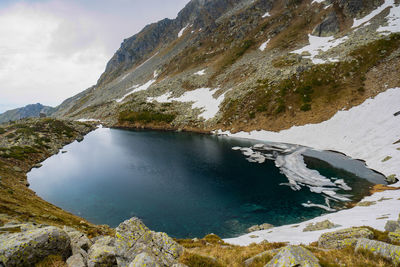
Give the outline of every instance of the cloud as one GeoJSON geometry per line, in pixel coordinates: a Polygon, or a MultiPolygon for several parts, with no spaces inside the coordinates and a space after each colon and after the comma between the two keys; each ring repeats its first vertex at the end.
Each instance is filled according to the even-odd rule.
{"type": "Polygon", "coordinates": [[[5,6],[0,4],[0,113],[11,107],[18,107],[37,102],[53,106],[57,105],[67,98],[95,84],[104,69],[107,62],[124,39],[136,33],[147,24],[166,17],[173,18],[189,0],[175,0],[167,1],[155,0],[149,1],[127,0],[101,0],[69,1],[52,0],[48,1],[21,1],[13,2],[5,6]]]}

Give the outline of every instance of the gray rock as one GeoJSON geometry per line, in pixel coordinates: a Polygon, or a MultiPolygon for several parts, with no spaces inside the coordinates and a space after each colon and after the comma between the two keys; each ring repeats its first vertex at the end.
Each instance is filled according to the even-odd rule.
{"type": "Polygon", "coordinates": [[[67,234],[62,229],[50,226],[19,233],[0,235],[0,264],[7,266],[31,266],[38,262],[39,262],[49,255],[60,255],[66,260],[71,254],[70,240],[67,234]]]}
{"type": "Polygon", "coordinates": [[[173,265],[171,266],[173,267],[189,267],[186,265],[181,263],[177,263],[173,265]]]}
{"type": "Polygon", "coordinates": [[[118,253],[117,259],[119,266],[127,266],[134,260],[136,256],[144,252],[155,256],[157,261],[161,265],[170,266],[178,262],[177,260],[183,251],[183,248],[168,236],[164,233],[156,233],[151,231],[137,218],[133,218],[120,224],[116,230],[116,246],[118,253]]]}
{"type": "Polygon", "coordinates": [[[88,259],[87,263],[88,267],[92,267],[113,266],[117,266],[116,252],[116,248],[114,247],[115,243],[115,240],[111,237],[104,237],[99,239],[93,244],[89,250],[88,255],[88,259]]]}
{"type": "Polygon", "coordinates": [[[331,229],[339,226],[337,225],[336,225],[328,220],[325,220],[325,221],[313,223],[308,224],[303,230],[303,232],[317,231],[327,229],[331,229]]]}
{"type": "Polygon", "coordinates": [[[332,249],[340,249],[349,246],[356,245],[357,239],[362,238],[373,238],[374,236],[373,232],[366,228],[348,228],[333,232],[325,233],[321,235],[318,241],[318,246],[323,248],[332,249]]]}
{"type": "Polygon", "coordinates": [[[400,230],[400,223],[397,221],[388,220],[386,223],[385,227],[385,231],[392,232],[396,232],[394,231],[400,230]]]}
{"type": "Polygon", "coordinates": [[[265,230],[273,228],[274,226],[270,224],[266,223],[259,225],[255,225],[250,227],[246,230],[248,233],[256,231],[265,230]]]}
{"type": "Polygon", "coordinates": [[[86,265],[85,260],[81,254],[76,254],[68,258],[66,262],[68,267],[86,267],[86,265]]]}
{"type": "Polygon", "coordinates": [[[85,250],[87,252],[92,245],[92,241],[84,234],[72,228],[68,227],[64,227],[64,231],[68,234],[71,240],[71,246],[85,250]]]}
{"type": "Polygon", "coordinates": [[[156,259],[151,255],[145,252],[143,252],[135,257],[135,258],[129,265],[129,267],[144,267],[142,266],[151,267],[160,267],[160,265],[158,264],[156,259]]]}
{"type": "Polygon", "coordinates": [[[288,246],[281,249],[278,254],[274,256],[272,260],[267,264],[266,263],[265,267],[283,267],[281,266],[290,267],[319,267],[320,265],[318,260],[311,252],[304,248],[300,246],[288,246]]]}
{"type": "Polygon", "coordinates": [[[378,241],[363,238],[358,240],[356,246],[355,250],[357,251],[361,249],[370,251],[371,252],[376,255],[377,255],[381,256],[390,260],[397,266],[400,262],[400,246],[397,246],[378,241]]]}
{"type": "Polygon", "coordinates": [[[333,10],[320,24],[315,27],[312,33],[312,35],[313,35],[321,37],[325,37],[333,35],[339,32],[339,22],[336,14],[333,10]]]}

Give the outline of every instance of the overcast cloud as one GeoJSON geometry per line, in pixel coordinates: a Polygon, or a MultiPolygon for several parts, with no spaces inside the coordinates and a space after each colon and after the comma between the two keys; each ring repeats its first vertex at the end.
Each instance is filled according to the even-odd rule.
{"type": "Polygon", "coordinates": [[[69,97],[95,84],[100,75],[104,70],[107,62],[119,47],[121,42],[139,31],[147,24],[157,21],[166,17],[175,18],[177,14],[189,0],[88,0],[84,1],[76,0],[18,1],[0,0],[0,113],[5,110],[39,102],[46,105],[56,106],[69,97]]]}

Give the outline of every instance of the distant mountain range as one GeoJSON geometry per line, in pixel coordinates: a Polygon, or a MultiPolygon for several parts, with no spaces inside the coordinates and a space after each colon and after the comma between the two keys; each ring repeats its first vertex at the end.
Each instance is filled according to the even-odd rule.
{"type": "Polygon", "coordinates": [[[39,103],[36,104],[31,104],[24,107],[20,108],[13,109],[0,114],[0,123],[4,123],[5,122],[18,120],[23,118],[38,117],[39,117],[41,113],[47,116],[51,115],[55,109],[49,106],[45,106],[39,103]]]}

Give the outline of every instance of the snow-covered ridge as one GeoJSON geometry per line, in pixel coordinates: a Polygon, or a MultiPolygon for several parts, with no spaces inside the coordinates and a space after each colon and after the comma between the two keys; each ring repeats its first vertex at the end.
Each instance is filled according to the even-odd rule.
{"type": "Polygon", "coordinates": [[[369,21],[377,15],[379,14],[387,8],[390,7],[394,6],[394,0],[385,0],[385,2],[380,6],[367,15],[360,19],[354,19],[354,21],[352,27],[353,28],[355,28],[369,21]]]}
{"type": "MultiPolygon", "coordinates": [[[[338,111],[330,120],[317,124],[310,124],[302,126],[294,126],[290,129],[277,132],[263,131],[241,132],[235,134],[219,131],[220,134],[226,134],[233,137],[246,138],[275,142],[299,144],[322,150],[333,150],[342,152],[353,158],[365,160],[368,167],[381,172],[387,176],[392,175],[400,176],[400,144],[395,144],[400,138],[400,116],[393,115],[400,111],[400,88],[392,88],[366,101],[360,105],[347,110],[338,111]],[[389,156],[390,160],[383,160],[389,156]]],[[[341,225],[338,229],[355,226],[367,225],[383,231],[386,220],[397,220],[400,204],[400,190],[377,193],[361,201],[376,201],[375,205],[365,207],[357,206],[353,208],[326,215],[298,224],[294,227],[290,225],[278,227],[269,230],[256,232],[236,238],[226,239],[228,243],[244,245],[265,240],[272,242],[288,241],[294,244],[303,243],[309,243],[317,240],[322,233],[332,231],[332,229],[312,232],[303,232],[304,227],[309,223],[322,221],[328,219],[335,224],[341,225]],[[253,235],[258,236],[257,238],[249,237],[253,235]],[[378,219],[383,217],[387,219],[378,219]]],[[[399,182],[393,186],[400,186],[399,182]]]]}

